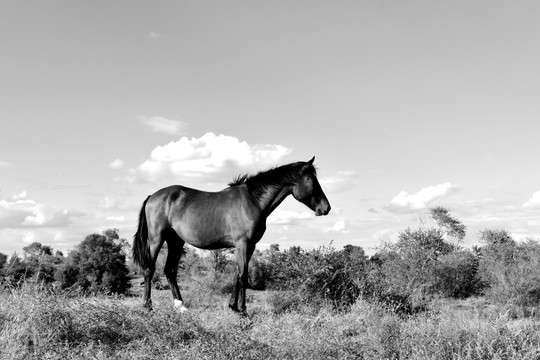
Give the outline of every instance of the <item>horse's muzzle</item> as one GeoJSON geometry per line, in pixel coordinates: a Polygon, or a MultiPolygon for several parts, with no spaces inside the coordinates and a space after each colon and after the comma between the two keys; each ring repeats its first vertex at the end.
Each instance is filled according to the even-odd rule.
{"type": "Polygon", "coordinates": [[[327,206],[321,206],[317,207],[315,211],[315,215],[318,216],[326,215],[330,212],[331,208],[332,207],[328,204],[327,206]]]}

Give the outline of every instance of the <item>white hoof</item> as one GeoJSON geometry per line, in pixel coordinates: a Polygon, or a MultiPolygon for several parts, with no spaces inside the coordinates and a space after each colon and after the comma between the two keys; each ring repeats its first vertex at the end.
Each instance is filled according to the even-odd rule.
{"type": "Polygon", "coordinates": [[[180,300],[176,300],[176,298],[173,302],[176,309],[181,312],[185,312],[189,310],[184,306],[182,301],[180,300]]]}

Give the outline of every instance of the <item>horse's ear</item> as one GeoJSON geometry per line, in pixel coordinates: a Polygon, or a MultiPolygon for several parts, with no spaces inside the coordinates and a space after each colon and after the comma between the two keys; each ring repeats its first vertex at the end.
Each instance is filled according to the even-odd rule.
{"type": "Polygon", "coordinates": [[[312,159],[305,163],[302,167],[302,172],[304,172],[308,170],[309,168],[313,166],[313,163],[315,159],[315,155],[312,159]]]}

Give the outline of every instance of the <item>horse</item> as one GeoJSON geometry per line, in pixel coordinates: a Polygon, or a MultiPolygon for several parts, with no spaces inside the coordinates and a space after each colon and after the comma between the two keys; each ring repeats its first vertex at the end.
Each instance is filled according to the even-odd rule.
{"type": "Polygon", "coordinates": [[[208,192],[178,185],[169,186],[155,192],[144,200],[139,215],[138,228],[133,240],[133,261],[143,269],[145,287],[144,288],[143,307],[152,310],[151,291],[151,283],[155,270],[155,263],[159,252],[164,242],[168,244],[168,254],[164,271],[172,293],[174,307],[182,311],[186,311],[177,282],[177,271],[184,244],[187,243],[198,248],[209,250],[224,248],[236,248],[237,267],[234,276],[234,287],[229,304],[230,309],[246,315],[246,289],[248,285],[248,264],[257,244],[265,232],[267,218],[282,202],[289,195],[306,205],[318,216],[327,215],[332,208],[318,181],[313,158],[306,162],[295,162],[252,175],[242,175],[234,179],[227,188],[217,192],[208,192]]]}

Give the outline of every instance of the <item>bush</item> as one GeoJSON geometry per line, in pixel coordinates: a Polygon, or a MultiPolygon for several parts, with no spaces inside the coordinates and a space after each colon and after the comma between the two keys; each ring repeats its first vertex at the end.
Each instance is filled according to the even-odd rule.
{"type": "Polygon", "coordinates": [[[479,269],[478,257],[472,252],[461,248],[455,243],[449,241],[453,238],[460,242],[464,237],[466,227],[460,222],[449,215],[449,211],[442,207],[436,207],[429,210],[436,223],[436,227],[426,228],[421,227],[415,230],[408,228],[400,233],[396,243],[386,244],[380,252],[371,258],[371,263],[363,290],[364,296],[386,304],[393,309],[409,313],[424,309],[434,297],[444,297],[463,298],[480,293],[482,286],[478,273],[479,269]]]}
{"type": "Polygon", "coordinates": [[[7,262],[8,258],[8,256],[6,254],[2,253],[0,253],[0,276],[2,273],[2,271],[7,262]]]}
{"type": "Polygon", "coordinates": [[[121,294],[126,293],[130,286],[128,275],[129,272],[126,265],[122,242],[116,242],[119,239],[117,230],[113,231],[108,230],[101,234],[92,234],[87,236],[69,255],[65,264],[55,275],[56,280],[60,281],[63,288],[74,286],[78,286],[84,291],[94,293],[102,292],[107,293],[116,293],[121,294]]]}
{"type": "Polygon", "coordinates": [[[256,252],[250,261],[248,269],[248,281],[250,289],[259,290],[265,290],[267,286],[267,280],[269,276],[269,267],[267,263],[261,257],[260,253],[256,252]]]}
{"type": "Polygon", "coordinates": [[[339,251],[331,247],[323,247],[310,251],[303,251],[298,248],[294,247],[285,252],[272,252],[266,260],[266,268],[262,270],[267,276],[265,280],[269,288],[277,290],[295,290],[301,302],[308,304],[329,303],[336,308],[342,308],[347,307],[354,303],[360,294],[360,280],[365,274],[365,268],[367,260],[362,249],[357,247],[352,247],[339,251]]]}
{"type": "Polygon", "coordinates": [[[32,278],[32,280],[43,285],[50,285],[54,280],[54,275],[59,265],[63,263],[64,257],[60,251],[53,255],[53,249],[49,246],[43,245],[37,241],[23,248],[24,253],[24,257],[20,258],[17,253],[14,253],[9,260],[0,253],[0,263],[3,259],[7,261],[3,265],[3,269],[0,268],[0,275],[5,276],[13,286],[19,286],[24,280],[32,278]]]}
{"type": "Polygon", "coordinates": [[[14,253],[9,260],[5,265],[4,269],[4,273],[11,285],[15,286],[23,282],[27,278],[31,277],[33,274],[33,270],[19,257],[17,253],[14,253]]]}
{"type": "Polygon", "coordinates": [[[480,294],[482,288],[482,284],[478,274],[479,260],[477,256],[468,250],[459,250],[448,254],[441,256],[435,270],[436,272],[436,279],[435,291],[439,294],[445,297],[460,298],[464,298],[480,294]]]}
{"type": "Polygon", "coordinates": [[[387,245],[383,251],[381,271],[383,275],[384,286],[388,288],[387,292],[398,298],[407,298],[412,307],[423,307],[430,301],[437,292],[437,286],[439,282],[437,270],[440,265],[440,258],[452,252],[453,247],[444,240],[441,233],[435,229],[421,229],[415,230],[407,229],[399,234],[397,243],[387,245]]]}
{"type": "Polygon", "coordinates": [[[487,230],[481,233],[481,239],[488,244],[480,249],[480,260],[479,265],[481,277],[487,288],[486,294],[490,300],[500,303],[510,303],[521,306],[535,306],[540,304],[540,243],[534,240],[530,240],[524,243],[516,243],[505,230],[487,230]]]}

